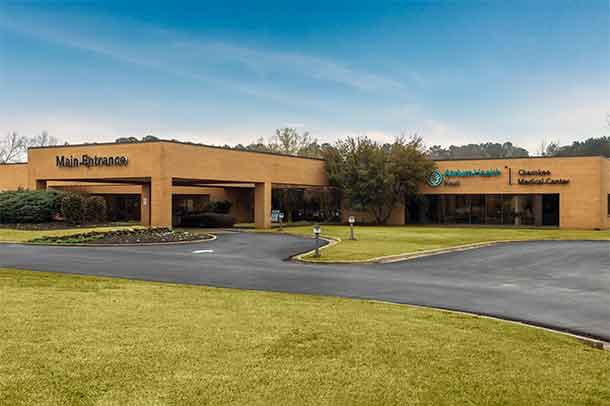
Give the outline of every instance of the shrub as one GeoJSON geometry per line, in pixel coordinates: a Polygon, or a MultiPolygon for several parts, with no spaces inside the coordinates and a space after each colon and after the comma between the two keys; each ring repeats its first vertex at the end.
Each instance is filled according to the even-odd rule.
{"type": "Polygon", "coordinates": [[[183,217],[181,221],[181,226],[200,227],[232,227],[235,223],[235,219],[232,215],[209,212],[205,212],[207,213],[188,215],[183,217]]]}
{"type": "Polygon", "coordinates": [[[223,214],[228,214],[232,206],[232,202],[228,200],[222,200],[218,201],[212,201],[208,203],[207,211],[209,212],[223,214]]]}
{"type": "Polygon", "coordinates": [[[64,196],[62,200],[61,207],[61,211],[64,218],[67,223],[72,224],[82,224],[84,220],[85,197],[79,194],[71,193],[64,196]]]}
{"type": "Polygon", "coordinates": [[[97,196],[90,196],[85,200],[84,213],[85,221],[91,223],[101,223],[106,221],[106,216],[107,210],[106,201],[103,197],[97,196]]]}
{"type": "Polygon", "coordinates": [[[51,190],[37,191],[17,190],[19,191],[4,192],[0,193],[0,223],[8,224],[21,223],[41,223],[51,221],[54,215],[59,213],[63,192],[51,190]]]}

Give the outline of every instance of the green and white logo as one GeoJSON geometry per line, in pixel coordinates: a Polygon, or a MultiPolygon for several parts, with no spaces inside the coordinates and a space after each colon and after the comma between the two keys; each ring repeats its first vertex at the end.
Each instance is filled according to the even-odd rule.
{"type": "Polygon", "coordinates": [[[435,169],[427,178],[426,180],[428,184],[432,187],[436,187],[441,185],[443,183],[444,177],[442,173],[439,170],[435,169]]]}

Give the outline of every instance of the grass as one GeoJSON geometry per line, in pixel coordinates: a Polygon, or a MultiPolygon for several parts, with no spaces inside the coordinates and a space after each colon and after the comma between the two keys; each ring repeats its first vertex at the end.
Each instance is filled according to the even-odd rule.
{"type": "Polygon", "coordinates": [[[35,239],[50,237],[59,237],[85,233],[93,231],[102,232],[126,229],[140,228],[142,226],[115,226],[111,227],[102,227],[80,228],[49,230],[20,230],[5,228],[0,228],[0,242],[28,242],[35,239]]]}
{"type": "Polygon", "coordinates": [[[0,404],[5,405],[288,405],[558,405],[610,405],[610,352],[594,349],[570,337],[510,323],[440,311],[355,300],[142,282],[0,269],[0,404]]]}
{"type": "MultiPolygon", "coordinates": [[[[338,261],[349,260],[360,261],[369,260],[376,257],[402,254],[434,249],[447,248],[468,244],[504,240],[610,240],[610,232],[606,231],[555,229],[468,227],[390,226],[383,227],[377,226],[367,226],[355,227],[356,241],[349,240],[349,227],[336,225],[322,225],[322,235],[343,240],[338,244],[323,250],[320,258],[305,257],[309,260],[322,261],[338,261]]],[[[285,232],[296,234],[312,236],[312,226],[286,227],[285,232]]]]}

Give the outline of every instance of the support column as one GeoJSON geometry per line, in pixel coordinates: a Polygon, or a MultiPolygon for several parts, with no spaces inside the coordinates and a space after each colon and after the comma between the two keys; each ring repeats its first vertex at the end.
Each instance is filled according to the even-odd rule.
{"type": "Polygon", "coordinates": [[[270,182],[255,183],[254,205],[255,219],[255,227],[258,229],[266,229],[271,228],[271,196],[272,186],[270,182]]]}
{"type": "Polygon", "coordinates": [[[144,184],[141,188],[140,202],[141,214],[141,224],[144,226],[151,227],[151,212],[150,208],[151,194],[151,184],[144,184]]]}
{"type": "Polygon", "coordinates": [[[150,192],[150,223],[151,227],[172,227],[172,178],[160,177],[156,177],[151,179],[150,192]]]}

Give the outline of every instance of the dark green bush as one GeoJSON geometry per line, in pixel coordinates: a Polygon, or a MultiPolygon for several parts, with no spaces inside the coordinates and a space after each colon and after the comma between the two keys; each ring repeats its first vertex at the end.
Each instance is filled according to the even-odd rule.
{"type": "Polygon", "coordinates": [[[226,214],[209,212],[205,213],[188,215],[184,216],[181,221],[181,225],[187,227],[232,227],[235,223],[235,219],[233,216],[226,214]]]}
{"type": "Polygon", "coordinates": [[[106,216],[107,210],[106,201],[103,197],[97,196],[89,196],[85,201],[85,206],[84,211],[85,221],[89,223],[102,223],[106,221],[106,216]]]}
{"type": "Polygon", "coordinates": [[[67,223],[72,224],[82,224],[84,221],[85,197],[79,194],[69,193],[64,196],[61,203],[61,211],[62,215],[67,223]]]}
{"type": "Polygon", "coordinates": [[[210,201],[208,204],[207,209],[206,211],[215,213],[224,214],[228,214],[232,206],[232,202],[228,200],[220,200],[218,201],[210,201]]]}
{"type": "Polygon", "coordinates": [[[52,221],[54,215],[59,213],[61,204],[61,200],[64,194],[63,192],[51,190],[45,191],[34,191],[21,190],[17,191],[5,192],[0,193],[0,223],[6,224],[25,223],[40,223],[52,221]]]}

